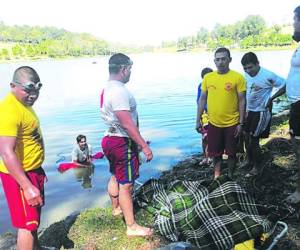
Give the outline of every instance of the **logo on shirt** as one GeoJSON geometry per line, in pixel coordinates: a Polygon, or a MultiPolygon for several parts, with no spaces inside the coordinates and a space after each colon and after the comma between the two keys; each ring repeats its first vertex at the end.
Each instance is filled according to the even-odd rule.
{"type": "Polygon", "coordinates": [[[233,88],[232,83],[225,83],[225,85],[224,89],[227,91],[233,90],[231,89],[233,88]]]}

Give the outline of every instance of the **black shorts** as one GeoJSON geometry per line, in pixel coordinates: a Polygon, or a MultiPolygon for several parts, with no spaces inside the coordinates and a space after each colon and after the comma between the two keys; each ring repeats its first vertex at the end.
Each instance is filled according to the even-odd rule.
{"type": "Polygon", "coordinates": [[[260,138],[268,138],[270,132],[271,120],[271,112],[268,110],[264,111],[259,111],[257,112],[253,111],[249,111],[246,120],[243,130],[248,133],[253,137],[260,138]]]}
{"type": "Polygon", "coordinates": [[[290,117],[289,121],[290,131],[291,136],[296,137],[300,137],[300,101],[298,101],[296,102],[291,104],[290,111],[290,117]]]}

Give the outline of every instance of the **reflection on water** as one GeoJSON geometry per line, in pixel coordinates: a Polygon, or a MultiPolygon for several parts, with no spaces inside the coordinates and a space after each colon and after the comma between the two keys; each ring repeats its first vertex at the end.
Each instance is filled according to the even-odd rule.
{"type": "Polygon", "coordinates": [[[84,167],[80,167],[72,169],[75,175],[76,180],[81,183],[81,185],[84,189],[88,189],[92,188],[92,181],[91,183],[93,172],[94,174],[94,165],[88,165],[84,167]]]}
{"type": "MultiPolygon", "coordinates": [[[[46,148],[46,158],[43,165],[48,178],[45,188],[46,203],[43,208],[41,228],[46,226],[65,217],[74,211],[92,207],[104,207],[109,200],[106,191],[106,187],[110,176],[107,159],[96,160],[93,167],[84,169],[71,169],[62,174],[57,171],[56,162],[63,157],[65,161],[70,161],[70,153],[73,148],[74,138],[79,134],[85,134],[96,152],[101,151],[100,142],[104,131],[104,127],[99,115],[99,94],[102,84],[108,79],[107,57],[102,58],[74,60],[66,61],[43,61],[26,63],[35,68],[39,72],[43,86],[39,99],[34,107],[40,119],[46,148]]],[[[158,177],[162,171],[166,170],[185,156],[201,150],[199,134],[195,130],[197,86],[201,78],[200,73],[203,67],[214,67],[213,58],[213,53],[156,54],[143,54],[131,56],[134,62],[131,81],[127,85],[137,99],[141,133],[146,139],[151,141],[154,158],[150,163],[144,163],[140,169],[140,182],[144,182],[151,177],[158,177]]],[[[285,77],[287,76],[292,51],[278,51],[274,52],[257,52],[261,65],[285,77]]],[[[14,70],[24,63],[0,64],[0,99],[9,91],[9,83],[14,70]]],[[[11,229],[10,220],[2,188],[0,188],[0,234],[11,229]]],[[[232,53],[231,69],[243,72],[240,62],[243,53],[232,53]]],[[[281,107],[281,103],[274,103],[273,112],[278,112],[281,107]]]]}

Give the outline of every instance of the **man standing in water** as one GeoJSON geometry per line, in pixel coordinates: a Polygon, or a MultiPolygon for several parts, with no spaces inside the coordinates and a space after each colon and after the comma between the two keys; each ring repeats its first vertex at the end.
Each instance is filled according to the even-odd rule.
{"type": "MultiPolygon", "coordinates": [[[[290,112],[290,117],[289,122],[291,139],[294,151],[296,155],[298,168],[297,185],[296,189],[294,193],[287,197],[287,201],[295,204],[300,202],[300,45],[294,53],[291,60],[291,67],[288,76],[286,84],[286,92],[288,99],[291,103],[290,112]]],[[[296,42],[300,42],[300,5],[294,11],[294,20],[293,24],[294,30],[293,38],[296,42]]]]}
{"type": "MultiPolygon", "coordinates": [[[[228,156],[229,177],[232,178],[236,163],[236,156],[237,146],[236,142],[242,131],[242,126],[244,121],[245,105],[245,97],[246,85],[245,80],[241,74],[229,69],[229,65],[231,61],[230,51],[226,48],[223,47],[216,50],[214,56],[214,61],[218,71],[216,71],[209,73],[204,77],[202,85],[202,91],[200,99],[199,112],[199,116],[201,117],[207,104],[209,118],[208,135],[208,153],[210,157],[213,157],[214,165],[214,177],[216,178],[221,175],[221,164],[224,151],[228,156]]],[[[199,126],[202,127],[201,120],[199,126]]]]}
{"type": "Polygon", "coordinates": [[[133,208],[132,193],[135,179],[139,178],[139,147],[145,155],[147,161],[151,161],[153,157],[152,151],[141,135],[138,128],[138,115],[136,107],[136,102],[133,96],[124,85],[130,80],[132,62],[129,57],[120,53],[112,55],[109,61],[109,80],[105,85],[102,91],[100,99],[101,112],[101,116],[107,126],[107,129],[102,140],[102,145],[103,151],[110,164],[110,171],[112,175],[108,184],[108,193],[112,203],[113,215],[119,215],[123,213],[127,227],[126,235],[131,236],[150,236],[154,232],[149,228],[140,226],[135,221],[133,208]]]}
{"type": "Polygon", "coordinates": [[[18,228],[17,247],[22,250],[30,250],[38,247],[37,234],[37,230],[40,223],[41,209],[44,203],[44,185],[45,173],[41,166],[44,159],[44,146],[39,121],[32,107],[35,102],[38,98],[41,86],[40,79],[36,71],[32,67],[24,66],[17,69],[14,73],[11,85],[11,92],[0,102],[0,154],[2,159],[0,162],[0,174],[10,213],[13,226],[18,228]]]}

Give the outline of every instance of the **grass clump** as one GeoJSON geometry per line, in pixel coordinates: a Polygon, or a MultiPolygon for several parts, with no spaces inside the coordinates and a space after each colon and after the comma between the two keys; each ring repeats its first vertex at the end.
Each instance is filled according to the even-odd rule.
{"type": "MultiPolygon", "coordinates": [[[[157,234],[149,238],[136,237],[128,238],[126,234],[126,225],[121,216],[116,217],[112,215],[112,210],[109,208],[97,208],[84,211],[78,216],[67,237],[74,242],[74,249],[109,249],[121,250],[154,249],[160,246],[163,241],[157,234]]],[[[153,216],[145,211],[141,209],[136,215],[137,223],[147,226],[153,225],[153,216]]]]}

